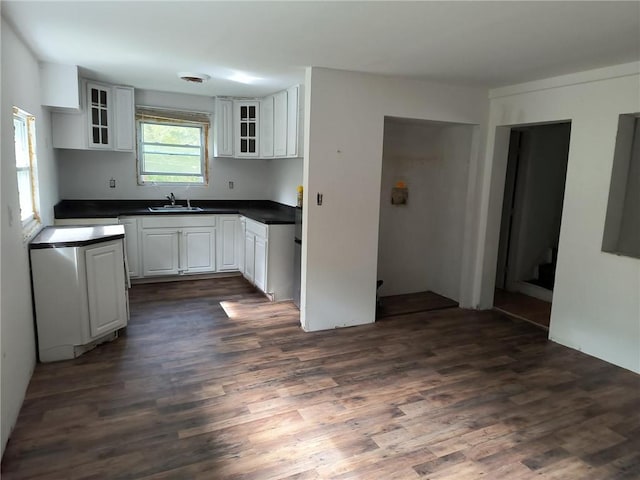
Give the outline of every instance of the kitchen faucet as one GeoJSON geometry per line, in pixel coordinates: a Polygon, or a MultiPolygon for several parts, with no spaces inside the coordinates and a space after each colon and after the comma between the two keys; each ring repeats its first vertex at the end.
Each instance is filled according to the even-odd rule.
{"type": "Polygon", "coordinates": [[[170,200],[172,206],[175,206],[176,202],[176,200],[175,196],[173,192],[171,192],[169,196],[168,194],[166,197],[169,201],[170,200]]]}

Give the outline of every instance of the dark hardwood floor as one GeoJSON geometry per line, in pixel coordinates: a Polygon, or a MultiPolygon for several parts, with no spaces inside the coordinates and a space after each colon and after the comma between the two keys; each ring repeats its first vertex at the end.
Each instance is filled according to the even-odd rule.
{"type": "Polygon", "coordinates": [[[20,415],[2,461],[2,479],[372,479],[636,479],[640,478],[640,376],[547,341],[544,330],[495,312],[473,312],[455,308],[405,315],[366,326],[313,333],[300,331],[297,310],[289,303],[270,304],[239,277],[135,286],[131,291],[131,320],[127,334],[72,361],[37,366],[20,415]]]}

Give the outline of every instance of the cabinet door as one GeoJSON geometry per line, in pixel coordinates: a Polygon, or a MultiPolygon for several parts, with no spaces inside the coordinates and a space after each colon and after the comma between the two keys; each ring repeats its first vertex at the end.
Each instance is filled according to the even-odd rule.
{"type": "Polygon", "coordinates": [[[215,228],[207,227],[182,228],[181,250],[182,250],[179,268],[179,273],[192,273],[211,272],[215,271],[215,228]]]}
{"type": "Polygon", "coordinates": [[[143,270],[143,276],[174,275],[179,274],[179,262],[178,231],[175,229],[143,229],[142,234],[143,270]]]}
{"type": "Polygon", "coordinates": [[[286,148],[287,150],[286,155],[289,157],[294,157],[298,156],[298,117],[299,95],[299,86],[295,86],[287,89],[287,144],[286,148]]]}
{"type": "Polygon", "coordinates": [[[246,279],[253,283],[254,279],[255,263],[255,235],[247,232],[245,236],[245,251],[244,272],[243,272],[246,279]]]}
{"type": "Polygon", "coordinates": [[[285,91],[274,94],[274,156],[286,156],[287,152],[287,92],[285,91]]]}
{"type": "Polygon", "coordinates": [[[228,271],[239,270],[238,231],[239,218],[235,215],[230,216],[218,216],[216,245],[217,251],[217,271],[228,271]]]}
{"type": "Polygon", "coordinates": [[[254,278],[253,280],[257,287],[265,293],[267,293],[267,248],[268,244],[267,240],[261,237],[256,237],[255,269],[254,278]]]}
{"type": "Polygon", "coordinates": [[[138,223],[136,218],[120,218],[119,223],[123,225],[125,230],[125,249],[129,273],[129,277],[134,278],[140,276],[139,248],[138,233],[138,223]]]}
{"type": "Polygon", "coordinates": [[[258,135],[259,101],[234,101],[235,109],[235,157],[259,157],[258,135]]]}
{"type": "Polygon", "coordinates": [[[267,242],[264,238],[256,236],[255,239],[255,257],[254,278],[254,282],[257,287],[264,292],[267,293],[267,267],[268,269],[267,260],[267,242]]]}
{"type": "Polygon", "coordinates": [[[112,90],[110,87],[98,84],[87,82],[87,109],[88,131],[88,144],[89,148],[100,149],[112,149],[113,142],[112,137],[112,100],[111,96],[112,90]]]}
{"type": "Polygon", "coordinates": [[[104,245],[89,247],[85,250],[85,256],[87,279],[87,297],[88,301],[91,337],[95,338],[127,325],[126,298],[124,268],[123,243],[119,241],[104,245]]]}
{"type": "Polygon", "coordinates": [[[129,87],[113,86],[114,108],[113,123],[115,138],[114,150],[133,152],[135,147],[135,134],[134,125],[135,119],[134,96],[134,89],[129,87]]]}
{"type": "Polygon", "coordinates": [[[232,100],[222,99],[216,99],[214,141],[214,156],[233,156],[233,104],[232,100]]]}
{"type": "Polygon", "coordinates": [[[266,158],[274,156],[274,96],[270,96],[260,101],[260,156],[266,158]]]}

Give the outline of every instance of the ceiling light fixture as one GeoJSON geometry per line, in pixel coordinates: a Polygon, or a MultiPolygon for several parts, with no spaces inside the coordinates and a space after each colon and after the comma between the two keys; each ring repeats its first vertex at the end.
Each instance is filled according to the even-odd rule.
{"type": "Polygon", "coordinates": [[[200,73],[186,72],[179,72],[178,75],[179,78],[185,81],[193,83],[203,83],[207,81],[211,78],[209,75],[200,73]]]}

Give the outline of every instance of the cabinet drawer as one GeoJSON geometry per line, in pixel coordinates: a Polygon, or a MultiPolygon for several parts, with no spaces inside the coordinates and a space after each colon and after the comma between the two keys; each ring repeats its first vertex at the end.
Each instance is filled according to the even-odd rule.
{"type": "Polygon", "coordinates": [[[142,218],[142,228],[171,228],[194,227],[206,226],[211,227],[215,227],[216,223],[216,215],[177,215],[165,216],[161,216],[151,217],[151,216],[142,218]]]}
{"type": "Polygon", "coordinates": [[[246,219],[246,230],[258,236],[266,239],[268,234],[268,225],[264,224],[248,219],[246,219]]]}

